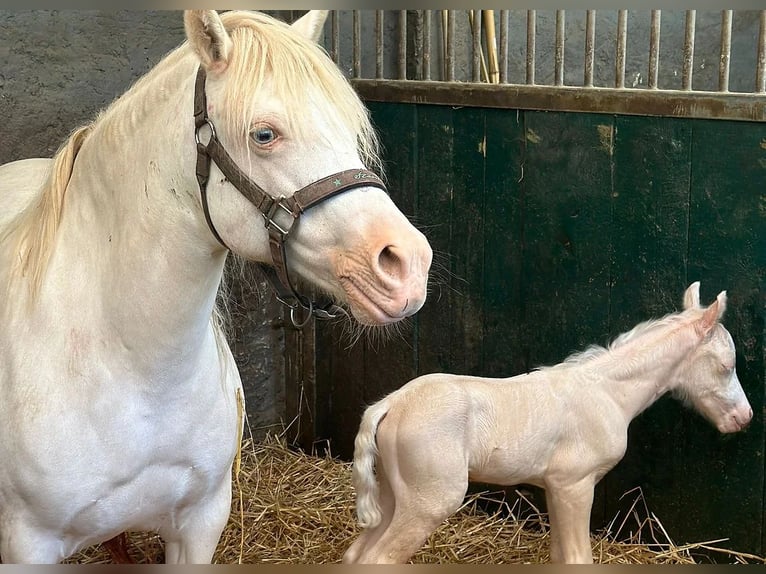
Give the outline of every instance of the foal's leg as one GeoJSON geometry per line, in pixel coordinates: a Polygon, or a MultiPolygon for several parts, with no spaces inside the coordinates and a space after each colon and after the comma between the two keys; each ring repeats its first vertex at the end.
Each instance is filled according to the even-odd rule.
{"type": "Polygon", "coordinates": [[[457,510],[463,502],[468,486],[468,475],[464,460],[457,459],[453,461],[439,459],[442,468],[436,473],[427,471],[435,468],[421,459],[413,464],[421,463],[422,474],[400,477],[393,488],[394,512],[386,529],[378,531],[374,540],[371,536],[356,562],[362,564],[402,564],[408,562],[440,524],[457,510]]]}
{"type": "Polygon", "coordinates": [[[210,564],[219,541],[222,532],[229,518],[231,503],[231,472],[225,474],[225,478],[215,493],[211,496],[192,508],[188,508],[178,516],[174,517],[174,524],[161,528],[159,533],[165,542],[165,563],[170,564],[210,564]]]}
{"type": "Polygon", "coordinates": [[[375,527],[364,529],[357,539],[349,548],[344,555],[342,561],[347,564],[357,563],[362,555],[379,539],[389,526],[393,517],[395,508],[395,502],[394,495],[384,469],[379,462],[378,467],[379,497],[379,503],[381,511],[381,522],[375,527]]]}
{"type": "Polygon", "coordinates": [[[588,478],[575,484],[569,485],[546,486],[546,498],[549,512],[551,543],[551,561],[559,563],[580,564],[588,564],[593,563],[592,550],[590,536],[590,517],[594,493],[594,482],[588,478]]]}

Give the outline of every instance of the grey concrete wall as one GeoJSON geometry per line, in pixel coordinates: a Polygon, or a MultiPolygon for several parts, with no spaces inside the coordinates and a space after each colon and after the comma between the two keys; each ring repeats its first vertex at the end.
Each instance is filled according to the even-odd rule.
{"type": "MultiPolygon", "coordinates": [[[[182,13],[178,11],[0,11],[0,163],[28,157],[51,157],[71,130],[90,120],[170,51],[184,40],[182,13]]],[[[229,340],[243,379],[249,422],[259,435],[265,427],[279,424],[284,416],[284,393],[281,366],[283,344],[281,331],[276,324],[280,313],[268,289],[246,264],[242,272],[238,265],[229,265],[231,272],[229,307],[231,315],[229,340]]]]}

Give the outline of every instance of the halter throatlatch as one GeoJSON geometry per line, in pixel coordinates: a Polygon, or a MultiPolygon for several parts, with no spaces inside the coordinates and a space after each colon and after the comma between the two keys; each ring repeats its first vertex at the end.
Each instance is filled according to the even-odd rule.
{"type": "Polygon", "coordinates": [[[297,292],[290,279],[286,262],[285,243],[298,219],[305,210],[335,195],[359,187],[376,187],[386,191],[385,185],[375,173],[364,169],[354,169],[335,173],[308,185],[288,197],[283,196],[275,197],[268,194],[241,170],[226,151],[218,138],[213,124],[208,116],[205,89],[206,73],[200,65],[196,76],[194,103],[195,135],[197,151],[196,174],[199,185],[204,216],[213,235],[225,247],[229,249],[216,229],[211,217],[207,196],[207,184],[209,179],[211,161],[215,163],[230,183],[262,213],[269,236],[272,265],[257,263],[274,289],[278,300],[289,308],[292,323],[299,328],[305,325],[312,316],[319,318],[333,318],[346,312],[329,298],[312,300],[297,292]],[[299,321],[296,311],[303,308],[307,313],[304,321],[299,321]]]}

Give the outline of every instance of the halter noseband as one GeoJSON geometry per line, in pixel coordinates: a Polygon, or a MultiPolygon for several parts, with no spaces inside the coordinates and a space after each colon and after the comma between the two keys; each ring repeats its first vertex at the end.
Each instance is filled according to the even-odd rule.
{"type": "Polygon", "coordinates": [[[229,182],[262,213],[268,233],[273,266],[258,264],[276,292],[277,299],[289,308],[292,324],[299,328],[305,325],[312,316],[319,318],[333,318],[346,313],[329,298],[313,301],[297,292],[290,279],[287,268],[285,242],[299,217],[307,209],[335,195],[359,187],[377,187],[386,191],[385,185],[375,173],[364,169],[352,169],[333,174],[301,188],[289,197],[272,197],[253,181],[239,168],[226,151],[218,138],[213,124],[208,116],[205,89],[206,73],[200,65],[196,77],[194,103],[195,135],[197,151],[196,172],[204,215],[211,232],[224,247],[228,248],[213,224],[207,198],[207,184],[209,179],[211,161],[215,163],[229,182]],[[300,308],[307,310],[307,318],[299,323],[295,311],[300,308]],[[209,140],[204,143],[201,133],[206,125],[209,131],[209,140]]]}

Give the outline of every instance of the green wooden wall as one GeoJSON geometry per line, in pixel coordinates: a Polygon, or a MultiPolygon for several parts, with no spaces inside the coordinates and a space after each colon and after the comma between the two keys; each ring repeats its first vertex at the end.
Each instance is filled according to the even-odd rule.
{"type": "Polygon", "coordinates": [[[373,118],[381,133],[390,191],[395,201],[427,235],[436,253],[431,290],[426,305],[397,337],[350,344],[342,325],[316,324],[316,390],[315,437],[329,439],[333,453],[347,459],[353,454],[353,440],[363,408],[417,375],[437,371],[504,377],[556,362],[592,343],[604,344],[641,321],[678,310],[684,288],[700,279],[702,302],[710,302],[720,290],[728,290],[729,306],[725,320],[738,348],[738,374],[756,414],[747,431],[725,437],[695,413],[666,396],[631,423],[627,456],[598,486],[592,526],[599,529],[634,502],[635,494],[622,495],[639,486],[649,510],[655,513],[676,543],[729,538],[717,545],[760,554],[766,552],[764,525],[764,325],[766,298],[766,123],[511,110],[370,102],[373,118]]]}

